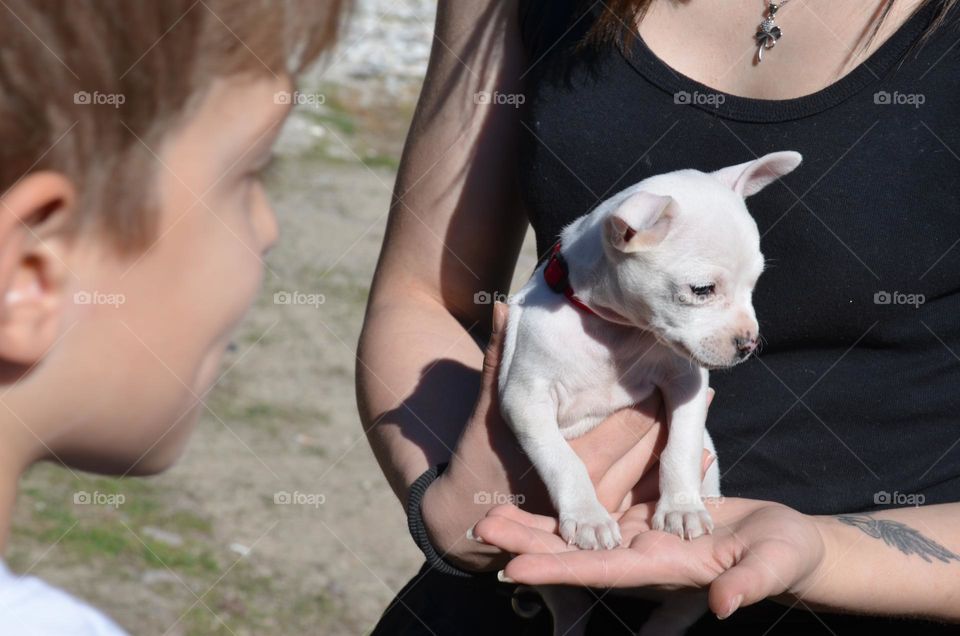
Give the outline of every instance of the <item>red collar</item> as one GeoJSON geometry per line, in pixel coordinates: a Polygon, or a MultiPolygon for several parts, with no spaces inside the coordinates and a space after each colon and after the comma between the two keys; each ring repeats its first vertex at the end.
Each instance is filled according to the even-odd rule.
{"type": "Polygon", "coordinates": [[[556,293],[562,293],[576,307],[588,314],[597,315],[594,311],[575,295],[574,291],[569,281],[569,271],[568,266],[561,252],[561,246],[559,240],[552,249],[543,272],[544,278],[549,287],[556,293]]]}

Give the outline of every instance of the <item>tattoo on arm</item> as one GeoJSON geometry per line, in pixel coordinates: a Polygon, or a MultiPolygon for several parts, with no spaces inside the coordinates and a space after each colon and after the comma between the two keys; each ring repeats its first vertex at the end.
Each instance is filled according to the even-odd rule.
{"type": "Polygon", "coordinates": [[[868,515],[838,515],[838,520],[842,523],[855,527],[872,537],[881,539],[888,545],[896,548],[906,555],[917,554],[927,562],[932,562],[931,557],[945,563],[952,561],[960,561],[960,556],[905,524],[896,521],[875,519],[868,515]]]}

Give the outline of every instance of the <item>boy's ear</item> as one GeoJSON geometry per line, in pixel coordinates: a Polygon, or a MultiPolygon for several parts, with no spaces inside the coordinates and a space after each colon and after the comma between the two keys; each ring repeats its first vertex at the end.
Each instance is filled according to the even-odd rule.
{"type": "Polygon", "coordinates": [[[69,270],[64,261],[69,242],[63,230],[65,222],[75,213],[76,193],[71,181],[60,173],[43,171],[29,174],[0,196],[0,361],[20,365],[31,365],[39,362],[55,343],[58,336],[69,282],[69,270]]]}

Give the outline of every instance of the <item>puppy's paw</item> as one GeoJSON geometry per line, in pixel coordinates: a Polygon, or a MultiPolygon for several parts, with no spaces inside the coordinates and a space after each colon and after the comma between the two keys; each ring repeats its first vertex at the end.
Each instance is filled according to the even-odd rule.
{"type": "Polygon", "coordinates": [[[580,548],[593,550],[604,549],[612,549],[621,545],[621,537],[619,525],[603,507],[598,502],[594,505],[573,511],[566,511],[560,515],[559,531],[562,538],[570,544],[574,544],[580,548]]]}
{"type": "Polygon", "coordinates": [[[661,497],[652,520],[651,527],[656,530],[678,535],[682,539],[694,539],[706,533],[712,533],[714,527],[711,515],[699,499],[686,502],[675,501],[680,497],[669,498],[661,497]]]}

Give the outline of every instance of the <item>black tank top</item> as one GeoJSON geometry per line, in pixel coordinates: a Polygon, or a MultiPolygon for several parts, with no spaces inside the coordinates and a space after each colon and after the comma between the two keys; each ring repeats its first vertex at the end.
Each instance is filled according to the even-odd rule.
{"type": "MultiPolygon", "coordinates": [[[[528,0],[521,7],[523,36],[529,56],[520,160],[520,185],[541,255],[555,242],[562,227],[617,191],[652,175],[689,167],[709,171],[781,150],[799,150],[805,161],[796,171],[746,201],[762,233],[761,248],[769,263],[753,296],[764,344],[759,355],[731,370],[710,373],[716,394],[707,424],[717,448],[724,495],[779,501],[805,513],[832,514],[905,505],[921,497],[926,504],[960,501],[960,54],[956,6],[945,25],[919,47],[914,46],[935,15],[938,2],[925,5],[859,67],[822,91],[791,100],[760,100],[719,93],[671,69],[639,39],[629,51],[574,49],[595,16],[566,0],[528,0]]],[[[696,633],[760,633],[785,613],[787,608],[767,601],[696,633]]],[[[770,633],[830,633],[818,619],[803,611],[790,611],[770,633]]],[[[885,620],[832,618],[828,622],[852,633],[885,620]]],[[[903,622],[914,630],[957,634],[960,630],[903,622]]]]}

